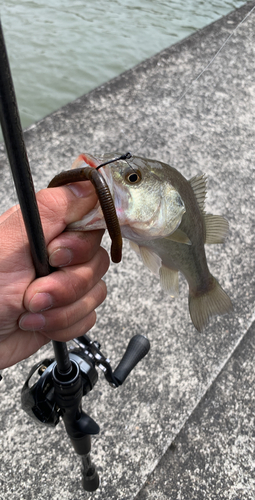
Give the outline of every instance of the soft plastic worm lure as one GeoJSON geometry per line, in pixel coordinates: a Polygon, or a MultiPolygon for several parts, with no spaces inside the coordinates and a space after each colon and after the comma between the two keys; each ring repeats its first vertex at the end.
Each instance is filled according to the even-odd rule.
{"type": "Polygon", "coordinates": [[[112,241],[111,248],[111,258],[114,263],[118,263],[121,261],[122,253],[122,239],[121,232],[113,200],[107,184],[98,169],[87,166],[80,168],[64,171],[54,177],[49,184],[48,188],[58,187],[64,185],[75,182],[84,181],[91,181],[94,186],[102,209],[109,234],[112,241]]]}

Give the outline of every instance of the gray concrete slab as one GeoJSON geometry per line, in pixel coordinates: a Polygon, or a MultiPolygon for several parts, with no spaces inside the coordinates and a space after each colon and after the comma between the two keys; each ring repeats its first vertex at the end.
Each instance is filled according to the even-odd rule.
{"type": "MultiPolygon", "coordinates": [[[[254,84],[255,48],[255,18],[253,13],[236,29],[255,3],[251,3],[176,45],[168,49],[56,112],[29,129],[25,135],[36,188],[44,188],[54,174],[70,166],[74,158],[82,152],[121,150],[163,160],[180,170],[188,178],[203,171],[209,178],[207,212],[224,214],[230,222],[230,234],[225,245],[207,248],[209,267],[232,298],[235,310],[232,315],[214,319],[203,335],[195,331],[188,314],[186,286],[182,280],[180,298],[174,301],[162,292],[158,283],[126,247],[121,265],[112,265],[106,277],[109,292],[107,301],[98,309],[98,322],[91,335],[99,340],[115,366],[130,337],[139,332],[150,337],[151,352],[121,388],[114,392],[101,378],[94,390],[84,402],[84,408],[100,425],[101,433],[93,443],[93,457],[99,467],[102,480],[101,488],[93,495],[94,499],[128,500],[134,498],[247,332],[254,319],[254,216],[253,185],[255,88],[254,84]],[[218,52],[231,33],[232,35],[222,50],[218,52]]],[[[37,428],[20,409],[20,389],[32,364],[53,352],[48,345],[33,357],[5,371],[1,391],[1,496],[12,499],[70,499],[90,498],[81,490],[79,478],[79,461],[73,452],[61,424],[54,432],[37,428]]],[[[4,210],[16,201],[12,180],[6,166],[7,162],[2,148],[0,154],[0,210],[4,210]]]]}
{"type": "Polygon", "coordinates": [[[255,349],[255,323],[250,329],[239,345],[231,358],[197,407],[156,468],[135,500],[188,500],[192,499],[201,500],[215,500],[238,499],[255,500],[255,435],[254,431],[255,397],[254,359],[255,349]]]}

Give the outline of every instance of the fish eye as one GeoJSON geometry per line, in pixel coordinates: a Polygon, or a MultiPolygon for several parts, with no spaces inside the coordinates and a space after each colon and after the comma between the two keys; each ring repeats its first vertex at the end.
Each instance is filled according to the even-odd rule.
{"type": "Polygon", "coordinates": [[[142,177],[141,172],[138,170],[131,170],[133,171],[127,174],[126,173],[125,179],[128,183],[133,184],[137,184],[141,181],[142,177]]]}

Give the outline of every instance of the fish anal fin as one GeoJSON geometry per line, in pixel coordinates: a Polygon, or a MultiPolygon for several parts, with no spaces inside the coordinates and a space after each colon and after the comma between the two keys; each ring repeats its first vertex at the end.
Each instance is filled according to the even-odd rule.
{"type": "Polygon", "coordinates": [[[182,230],[178,229],[173,232],[173,233],[166,237],[166,239],[179,243],[181,243],[191,245],[191,242],[187,235],[182,230]]]}
{"type": "Polygon", "coordinates": [[[208,323],[210,318],[216,315],[222,315],[229,312],[233,309],[232,303],[229,297],[219,284],[217,280],[212,276],[211,282],[210,289],[206,292],[202,294],[194,293],[190,291],[189,300],[189,305],[190,315],[193,323],[196,329],[201,332],[204,330],[208,323]]]}
{"type": "Polygon", "coordinates": [[[204,212],[204,206],[206,195],[207,189],[206,191],[207,178],[204,173],[203,175],[198,175],[190,179],[189,182],[192,188],[197,200],[197,202],[201,211],[204,212]]]}
{"type": "Polygon", "coordinates": [[[206,230],[206,234],[205,243],[208,244],[223,243],[227,235],[229,230],[229,226],[228,222],[224,217],[217,215],[208,214],[204,214],[204,219],[206,230]]]}
{"type": "Polygon", "coordinates": [[[160,282],[162,289],[167,292],[173,297],[178,297],[179,295],[179,282],[178,271],[174,270],[171,269],[163,265],[162,265],[159,270],[160,282]]]}

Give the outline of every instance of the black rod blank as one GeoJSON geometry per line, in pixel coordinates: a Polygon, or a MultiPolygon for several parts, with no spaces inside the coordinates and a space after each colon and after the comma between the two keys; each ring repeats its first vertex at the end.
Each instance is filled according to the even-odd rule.
{"type": "MultiPolygon", "coordinates": [[[[6,49],[2,27],[0,19],[0,121],[8,157],[23,218],[30,246],[31,254],[37,277],[42,277],[48,275],[51,271],[48,261],[46,246],[32,178],[24,140],[21,125],[11,72],[6,49]]],[[[66,343],[53,341],[53,345],[57,362],[58,370],[65,373],[71,368],[71,364],[66,346],[66,343]]]]}
{"type": "Polygon", "coordinates": [[[0,20],[0,120],[7,153],[24,221],[28,237],[32,257],[37,277],[41,277],[49,274],[50,270],[48,262],[45,242],[35,194],[34,187],[25,146],[13,83],[1,24],[0,20]]]}

